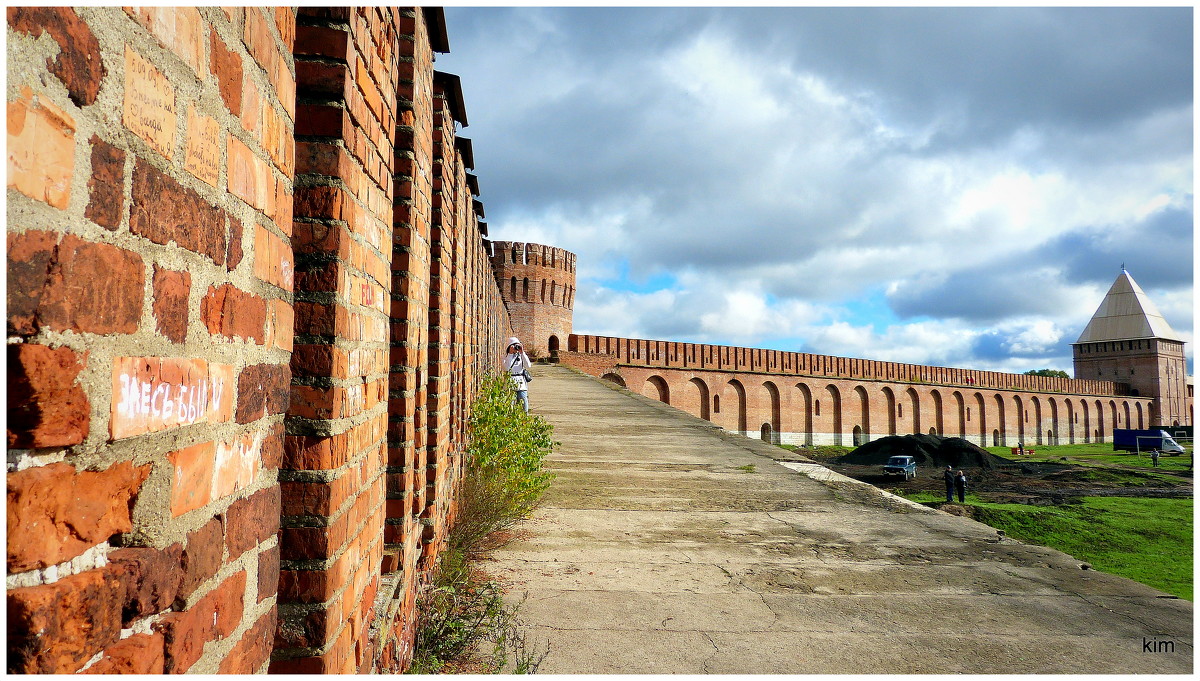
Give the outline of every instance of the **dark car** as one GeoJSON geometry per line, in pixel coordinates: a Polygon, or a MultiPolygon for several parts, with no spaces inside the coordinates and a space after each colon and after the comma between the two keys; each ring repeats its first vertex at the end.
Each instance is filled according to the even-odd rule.
{"type": "Polygon", "coordinates": [[[903,475],[905,480],[915,478],[916,474],[916,462],[912,456],[891,456],[883,468],[883,473],[888,476],[895,475],[903,475]]]}

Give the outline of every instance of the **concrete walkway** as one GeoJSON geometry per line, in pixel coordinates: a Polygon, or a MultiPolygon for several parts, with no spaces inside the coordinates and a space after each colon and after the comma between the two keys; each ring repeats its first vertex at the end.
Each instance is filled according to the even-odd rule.
{"type": "Polygon", "coordinates": [[[1193,605],[1129,580],[1080,568],[1080,561],[1058,551],[1001,539],[986,525],[909,503],[800,460],[783,449],[724,433],[707,422],[562,367],[538,365],[530,392],[533,410],[552,421],[561,448],[548,461],[557,478],[538,513],[520,527],[522,538],[497,552],[488,569],[510,583],[510,600],[529,594],[519,613],[532,641],[549,641],[550,651],[538,673],[1191,673],[1193,605]]]}

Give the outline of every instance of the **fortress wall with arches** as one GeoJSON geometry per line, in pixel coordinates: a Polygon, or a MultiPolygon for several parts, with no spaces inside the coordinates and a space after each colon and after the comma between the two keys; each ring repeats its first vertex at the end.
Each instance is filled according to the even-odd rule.
{"type": "Polygon", "coordinates": [[[1122,384],[1105,381],[1067,379],[937,367],[757,349],[606,337],[571,335],[569,350],[559,355],[562,362],[713,422],[730,431],[783,444],[834,444],[852,446],[885,436],[919,433],[962,437],[982,446],[1060,444],[1110,441],[1113,428],[1148,428],[1153,421],[1153,399],[1126,395],[1122,384]]]}
{"type": "Polygon", "coordinates": [[[547,356],[561,349],[566,349],[567,340],[572,330],[572,313],[575,294],[576,255],[560,248],[531,243],[497,241],[492,243],[493,254],[491,261],[497,284],[509,313],[515,332],[527,349],[535,351],[538,356],[547,356]]]}

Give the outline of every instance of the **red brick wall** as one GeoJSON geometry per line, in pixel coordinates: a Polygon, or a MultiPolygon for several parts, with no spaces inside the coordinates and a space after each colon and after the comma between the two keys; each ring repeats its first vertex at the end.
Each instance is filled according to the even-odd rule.
{"type": "Polygon", "coordinates": [[[549,356],[556,341],[560,350],[567,350],[567,338],[571,335],[575,282],[576,255],[562,249],[538,244],[500,241],[493,243],[494,253],[491,261],[498,287],[512,317],[514,329],[524,346],[539,356],[549,356]]]}
{"type": "Polygon", "coordinates": [[[839,444],[849,446],[892,434],[929,433],[964,437],[980,445],[1060,444],[1110,440],[1113,428],[1148,427],[1152,402],[1151,398],[1127,396],[1124,385],[1106,381],[1065,379],[912,365],[756,349],[604,337],[571,335],[570,351],[559,353],[562,362],[721,425],[724,429],[787,444],[839,444]]]}
{"type": "Polygon", "coordinates": [[[464,108],[455,77],[433,75],[433,50],[448,49],[441,10],[412,8],[201,9],[12,8],[9,17],[8,532],[9,670],[20,672],[401,672],[411,657],[415,599],[453,521],[468,411],[483,373],[494,370],[511,325],[492,276],[467,174],[470,142],[455,133],[464,108]]]}
{"type": "Polygon", "coordinates": [[[352,673],[370,671],[375,655],[368,632],[373,619],[383,551],[384,473],[386,449],[392,173],[398,67],[398,16],[392,8],[301,8],[297,20],[295,57],[297,78],[296,171],[296,342],[292,362],[293,379],[284,462],[280,472],[282,503],[280,614],[272,673],[352,673]]]}
{"type": "Polygon", "coordinates": [[[10,672],[257,672],[265,669],[275,631],[279,513],[279,469],[292,344],[291,220],[294,14],[288,9],[9,8],[8,352],[9,362],[8,580],[10,672]]]}

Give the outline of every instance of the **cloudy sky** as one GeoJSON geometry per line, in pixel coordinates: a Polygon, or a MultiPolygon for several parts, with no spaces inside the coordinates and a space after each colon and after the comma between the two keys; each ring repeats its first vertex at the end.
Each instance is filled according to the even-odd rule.
{"type": "Polygon", "coordinates": [[[578,254],[575,332],[756,347],[1012,372],[1047,367],[1071,371],[1070,348],[1124,264],[1193,352],[1193,23],[1192,8],[1125,9],[1117,8],[446,8],[451,53],[439,56],[435,67],[461,76],[481,193],[492,238],[558,245],[578,254]]]}

